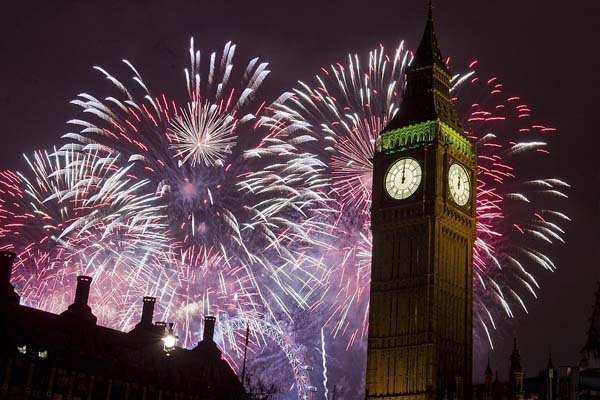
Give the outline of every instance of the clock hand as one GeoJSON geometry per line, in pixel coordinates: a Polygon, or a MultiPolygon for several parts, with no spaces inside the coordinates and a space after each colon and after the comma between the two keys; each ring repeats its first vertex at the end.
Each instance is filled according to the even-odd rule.
{"type": "Polygon", "coordinates": [[[402,178],[401,183],[403,184],[405,181],[405,173],[406,159],[403,163],[402,178]]]}

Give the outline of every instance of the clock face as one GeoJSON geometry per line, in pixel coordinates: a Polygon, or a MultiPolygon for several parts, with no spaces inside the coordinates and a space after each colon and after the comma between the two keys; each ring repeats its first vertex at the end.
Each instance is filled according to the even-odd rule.
{"type": "Polygon", "coordinates": [[[394,162],[389,168],[385,176],[385,187],[386,191],[390,197],[400,200],[408,198],[410,196],[416,191],[420,184],[422,176],[422,171],[418,161],[412,158],[403,158],[394,162]]]}
{"type": "Polygon", "coordinates": [[[455,163],[450,166],[448,174],[448,179],[450,192],[453,199],[458,205],[463,206],[467,204],[469,200],[471,187],[469,177],[465,168],[460,165],[455,163]]]}

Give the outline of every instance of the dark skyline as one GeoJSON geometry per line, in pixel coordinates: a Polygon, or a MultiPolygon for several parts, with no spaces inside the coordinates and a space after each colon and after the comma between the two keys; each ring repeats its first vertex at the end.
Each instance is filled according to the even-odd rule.
{"type": "MultiPolygon", "coordinates": [[[[83,91],[102,94],[106,87],[102,79],[91,67],[99,64],[112,71],[124,71],[119,63],[122,58],[130,59],[155,86],[183,93],[182,70],[187,64],[187,47],[191,35],[202,50],[219,50],[230,39],[239,45],[238,61],[256,55],[270,62],[271,75],[262,92],[267,101],[273,100],[281,91],[290,89],[299,80],[310,80],[321,66],[344,58],[348,52],[363,53],[381,43],[390,49],[404,39],[413,50],[422,34],[426,2],[419,0],[369,3],[337,0],[295,4],[284,2],[234,2],[206,4],[192,1],[20,2],[5,6],[0,21],[0,52],[3,61],[0,67],[0,116],[5,144],[0,151],[0,168],[23,169],[22,154],[57,144],[60,136],[68,131],[66,121],[78,115],[76,108],[67,103],[83,91]]],[[[538,300],[528,300],[529,315],[517,311],[515,327],[506,329],[502,337],[497,337],[492,359],[495,368],[507,369],[513,332],[518,336],[525,369],[530,376],[545,365],[549,347],[557,364],[577,362],[600,273],[597,263],[600,253],[599,217],[600,171],[595,162],[599,140],[593,117],[600,99],[597,90],[600,86],[597,21],[600,16],[600,4],[589,0],[575,4],[553,1],[506,2],[438,1],[435,5],[436,28],[443,54],[464,63],[477,58],[484,73],[497,75],[509,91],[517,93],[533,108],[536,118],[559,130],[549,141],[551,153],[547,175],[567,180],[572,186],[567,210],[574,222],[567,225],[566,245],[553,249],[558,270],[552,274],[539,270],[536,275],[542,285],[538,300]]]]}

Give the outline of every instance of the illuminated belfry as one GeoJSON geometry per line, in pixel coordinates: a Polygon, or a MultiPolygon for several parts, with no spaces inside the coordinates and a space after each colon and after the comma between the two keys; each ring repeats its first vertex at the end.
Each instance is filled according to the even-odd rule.
{"type": "Polygon", "coordinates": [[[450,96],[450,72],[444,61],[436,39],[430,5],[424,35],[406,74],[406,88],[403,102],[398,113],[380,135],[374,158],[372,221],[373,243],[366,392],[368,399],[458,399],[468,397],[470,390],[472,362],[472,249],[475,237],[476,154],[462,128],[450,96]]]}

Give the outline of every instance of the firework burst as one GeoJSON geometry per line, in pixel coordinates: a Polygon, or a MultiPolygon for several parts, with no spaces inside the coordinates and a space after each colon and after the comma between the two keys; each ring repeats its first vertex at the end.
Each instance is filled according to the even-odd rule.
{"type": "MultiPolygon", "coordinates": [[[[62,147],[66,151],[89,151],[96,149],[113,152],[124,160],[121,166],[133,180],[146,180],[150,184],[139,190],[140,195],[152,195],[164,211],[169,239],[162,273],[170,277],[172,291],[159,296],[165,308],[164,318],[175,321],[185,345],[193,344],[199,332],[203,315],[215,315],[221,321],[237,318],[283,328],[282,321],[292,321],[296,309],[309,308],[309,299],[319,280],[310,268],[314,265],[303,260],[303,248],[321,245],[314,238],[325,229],[322,215],[328,211],[323,193],[326,181],[313,178],[324,168],[320,160],[297,149],[301,141],[285,142],[266,131],[257,128],[264,104],[254,100],[255,94],[268,74],[267,63],[252,59],[244,70],[238,71],[233,63],[236,46],[228,42],[220,56],[212,52],[205,67],[192,39],[190,49],[191,68],[185,71],[187,96],[181,103],[164,94],[154,95],[132,63],[123,61],[133,75],[131,88],[100,67],[96,67],[116,89],[116,95],[101,100],[89,94],[81,94],[72,103],[80,107],[88,118],[68,121],[81,130],[64,135],[71,142],[62,147]]],[[[224,340],[223,346],[232,363],[241,354],[239,344],[243,332],[232,333],[224,331],[216,335],[224,340]]],[[[306,381],[293,362],[297,389],[301,397],[307,397],[306,381]]]]}
{"type": "Polygon", "coordinates": [[[332,328],[330,333],[334,336],[342,335],[349,338],[348,346],[366,335],[370,260],[370,233],[369,229],[372,181],[372,158],[376,140],[379,134],[398,110],[404,83],[404,71],[410,56],[401,44],[392,55],[387,54],[383,46],[370,52],[366,63],[356,55],[349,55],[346,64],[335,64],[322,69],[322,73],[316,77],[316,85],[312,87],[303,82],[292,92],[285,93],[270,107],[272,111],[271,118],[263,121],[273,132],[289,141],[294,141],[296,137],[310,137],[303,142],[308,150],[319,156],[326,168],[320,171],[320,178],[330,181],[330,190],[325,194],[333,199],[334,219],[331,224],[331,234],[336,241],[318,261],[323,285],[313,309],[327,309],[326,323],[332,328]]]}
{"type": "MultiPolygon", "coordinates": [[[[378,135],[401,107],[405,69],[412,58],[402,44],[390,55],[381,47],[369,53],[367,61],[353,54],[346,61],[322,69],[314,84],[302,84],[267,108],[255,96],[269,72],[267,64],[255,58],[239,71],[233,63],[236,46],[228,42],[222,53],[211,53],[204,64],[192,41],[190,48],[190,68],[184,73],[187,92],[185,98],[152,92],[136,68],[126,60],[132,83],[126,84],[100,67],[94,67],[112,84],[115,94],[102,100],[83,92],[72,103],[81,109],[83,117],[69,121],[77,130],[64,136],[68,142],[58,151],[34,154],[25,173],[0,172],[0,248],[17,250],[17,284],[26,303],[61,312],[70,301],[71,277],[78,273],[94,275],[96,312],[104,324],[127,330],[133,325],[134,306],[142,295],[156,295],[163,319],[175,322],[184,345],[191,345],[197,338],[204,314],[217,315],[219,322],[216,337],[232,365],[239,360],[245,327],[252,327],[251,351],[263,351],[268,343],[275,342],[294,372],[294,384],[300,398],[309,398],[311,389],[305,352],[308,346],[297,345],[297,337],[319,349],[326,387],[327,370],[345,369],[347,364],[328,356],[365,343],[367,320],[371,237],[369,229],[373,149],[378,135]],[[297,321],[308,314],[321,318],[302,327],[297,321]]],[[[480,79],[475,61],[453,78],[453,94],[466,131],[478,149],[477,235],[474,250],[475,317],[480,321],[476,333],[489,343],[500,315],[513,316],[517,306],[526,310],[526,296],[537,296],[536,268],[556,269],[547,251],[549,245],[563,240],[562,222],[569,219],[559,210],[568,184],[558,179],[535,176],[535,171],[522,168],[520,158],[542,157],[548,153],[546,139],[555,129],[533,122],[530,107],[517,96],[508,96],[498,78],[480,79]]],[[[343,375],[353,387],[363,373],[358,370],[343,375]]]]}
{"type": "Polygon", "coordinates": [[[465,73],[454,78],[454,92],[457,108],[463,119],[466,133],[476,145],[478,153],[477,235],[474,247],[474,261],[475,315],[481,326],[476,331],[480,339],[487,340],[493,348],[493,343],[490,328],[496,328],[496,316],[503,315],[513,318],[515,305],[527,312],[526,297],[537,298],[536,290],[541,288],[534,275],[538,266],[552,272],[556,266],[546,251],[554,243],[564,243],[564,231],[561,225],[571,219],[559,210],[564,206],[569,184],[559,179],[536,176],[530,164],[543,162],[542,158],[549,153],[547,139],[556,129],[534,121],[530,107],[517,96],[506,94],[502,84],[495,76],[488,79],[480,78],[476,71],[477,61],[473,61],[465,73]],[[524,166],[524,157],[529,167],[524,166]]]}
{"type": "MultiPolygon", "coordinates": [[[[271,107],[271,118],[265,123],[274,131],[292,141],[296,136],[308,137],[306,148],[318,155],[327,167],[318,177],[330,180],[330,189],[326,194],[335,201],[337,212],[332,224],[336,244],[317,260],[322,271],[321,280],[324,284],[320,297],[313,305],[314,309],[325,311],[324,321],[333,337],[346,337],[346,348],[366,338],[369,278],[364,266],[370,265],[370,241],[369,212],[371,200],[372,157],[377,136],[401,106],[405,68],[410,62],[410,54],[401,45],[391,54],[387,54],[383,47],[373,50],[365,62],[355,55],[349,56],[346,64],[339,63],[323,69],[312,85],[301,82],[297,88],[283,95],[271,107]]],[[[497,78],[485,79],[479,77],[476,70],[477,62],[473,62],[461,73],[452,78],[454,100],[468,135],[478,150],[477,235],[474,247],[474,276],[476,332],[480,344],[486,342],[493,346],[491,328],[497,328],[496,318],[503,315],[513,318],[515,306],[527,310],[525,296],[535,297],[539,285],[534,275],[538,266],[553,271],[555,266],[547,252],[549,244],[563,242],[564,231],[559,224],[570,219],[560,211],[568,184],[558,179],[531,176],[534,169],[522,167],[520,159],[526,158],[528,165],[547,154],[547,136],[556,130],[541,123],[532,122],[531,110],[519,97],[507,95],[497,78]]]]}
{"type": "MultiPolygon", "coordinates": [[[[101,299],[115,298],[112,302],[98,301],[99,321],[106,323],[110,321],[121,327],[135,312],[130,302],[144,291],[151,293],[158,289],[150,284],[137,287],[131,283],[142,281],[155,274],[146,267],[153,260],[157,260],[167,246],[167,239],[163,233],[165,226],[161,222],[161,207],[153,203],[154,195],[138,196],[137,192],[149,183],[144,180],[134,182],[127,176],[129,169],[118,169],[118,156],[95,151],[83,153],[38,151],[31,157],[26,157],[29,169],[23,173],[5,171],[0,174],[1,194],[0,217],[5,222],[0,233],[1,248],[16,251],[16,282],[24,302],[54,312],[63,311],[70,302],[75,276],[79,274],[91,275],[98,281],[94,289],[101,299]],[[104,279],[112,275],[110,284],[104,279]]],[[[159,279],[146,282],[160,283],[159,279]]]]}

